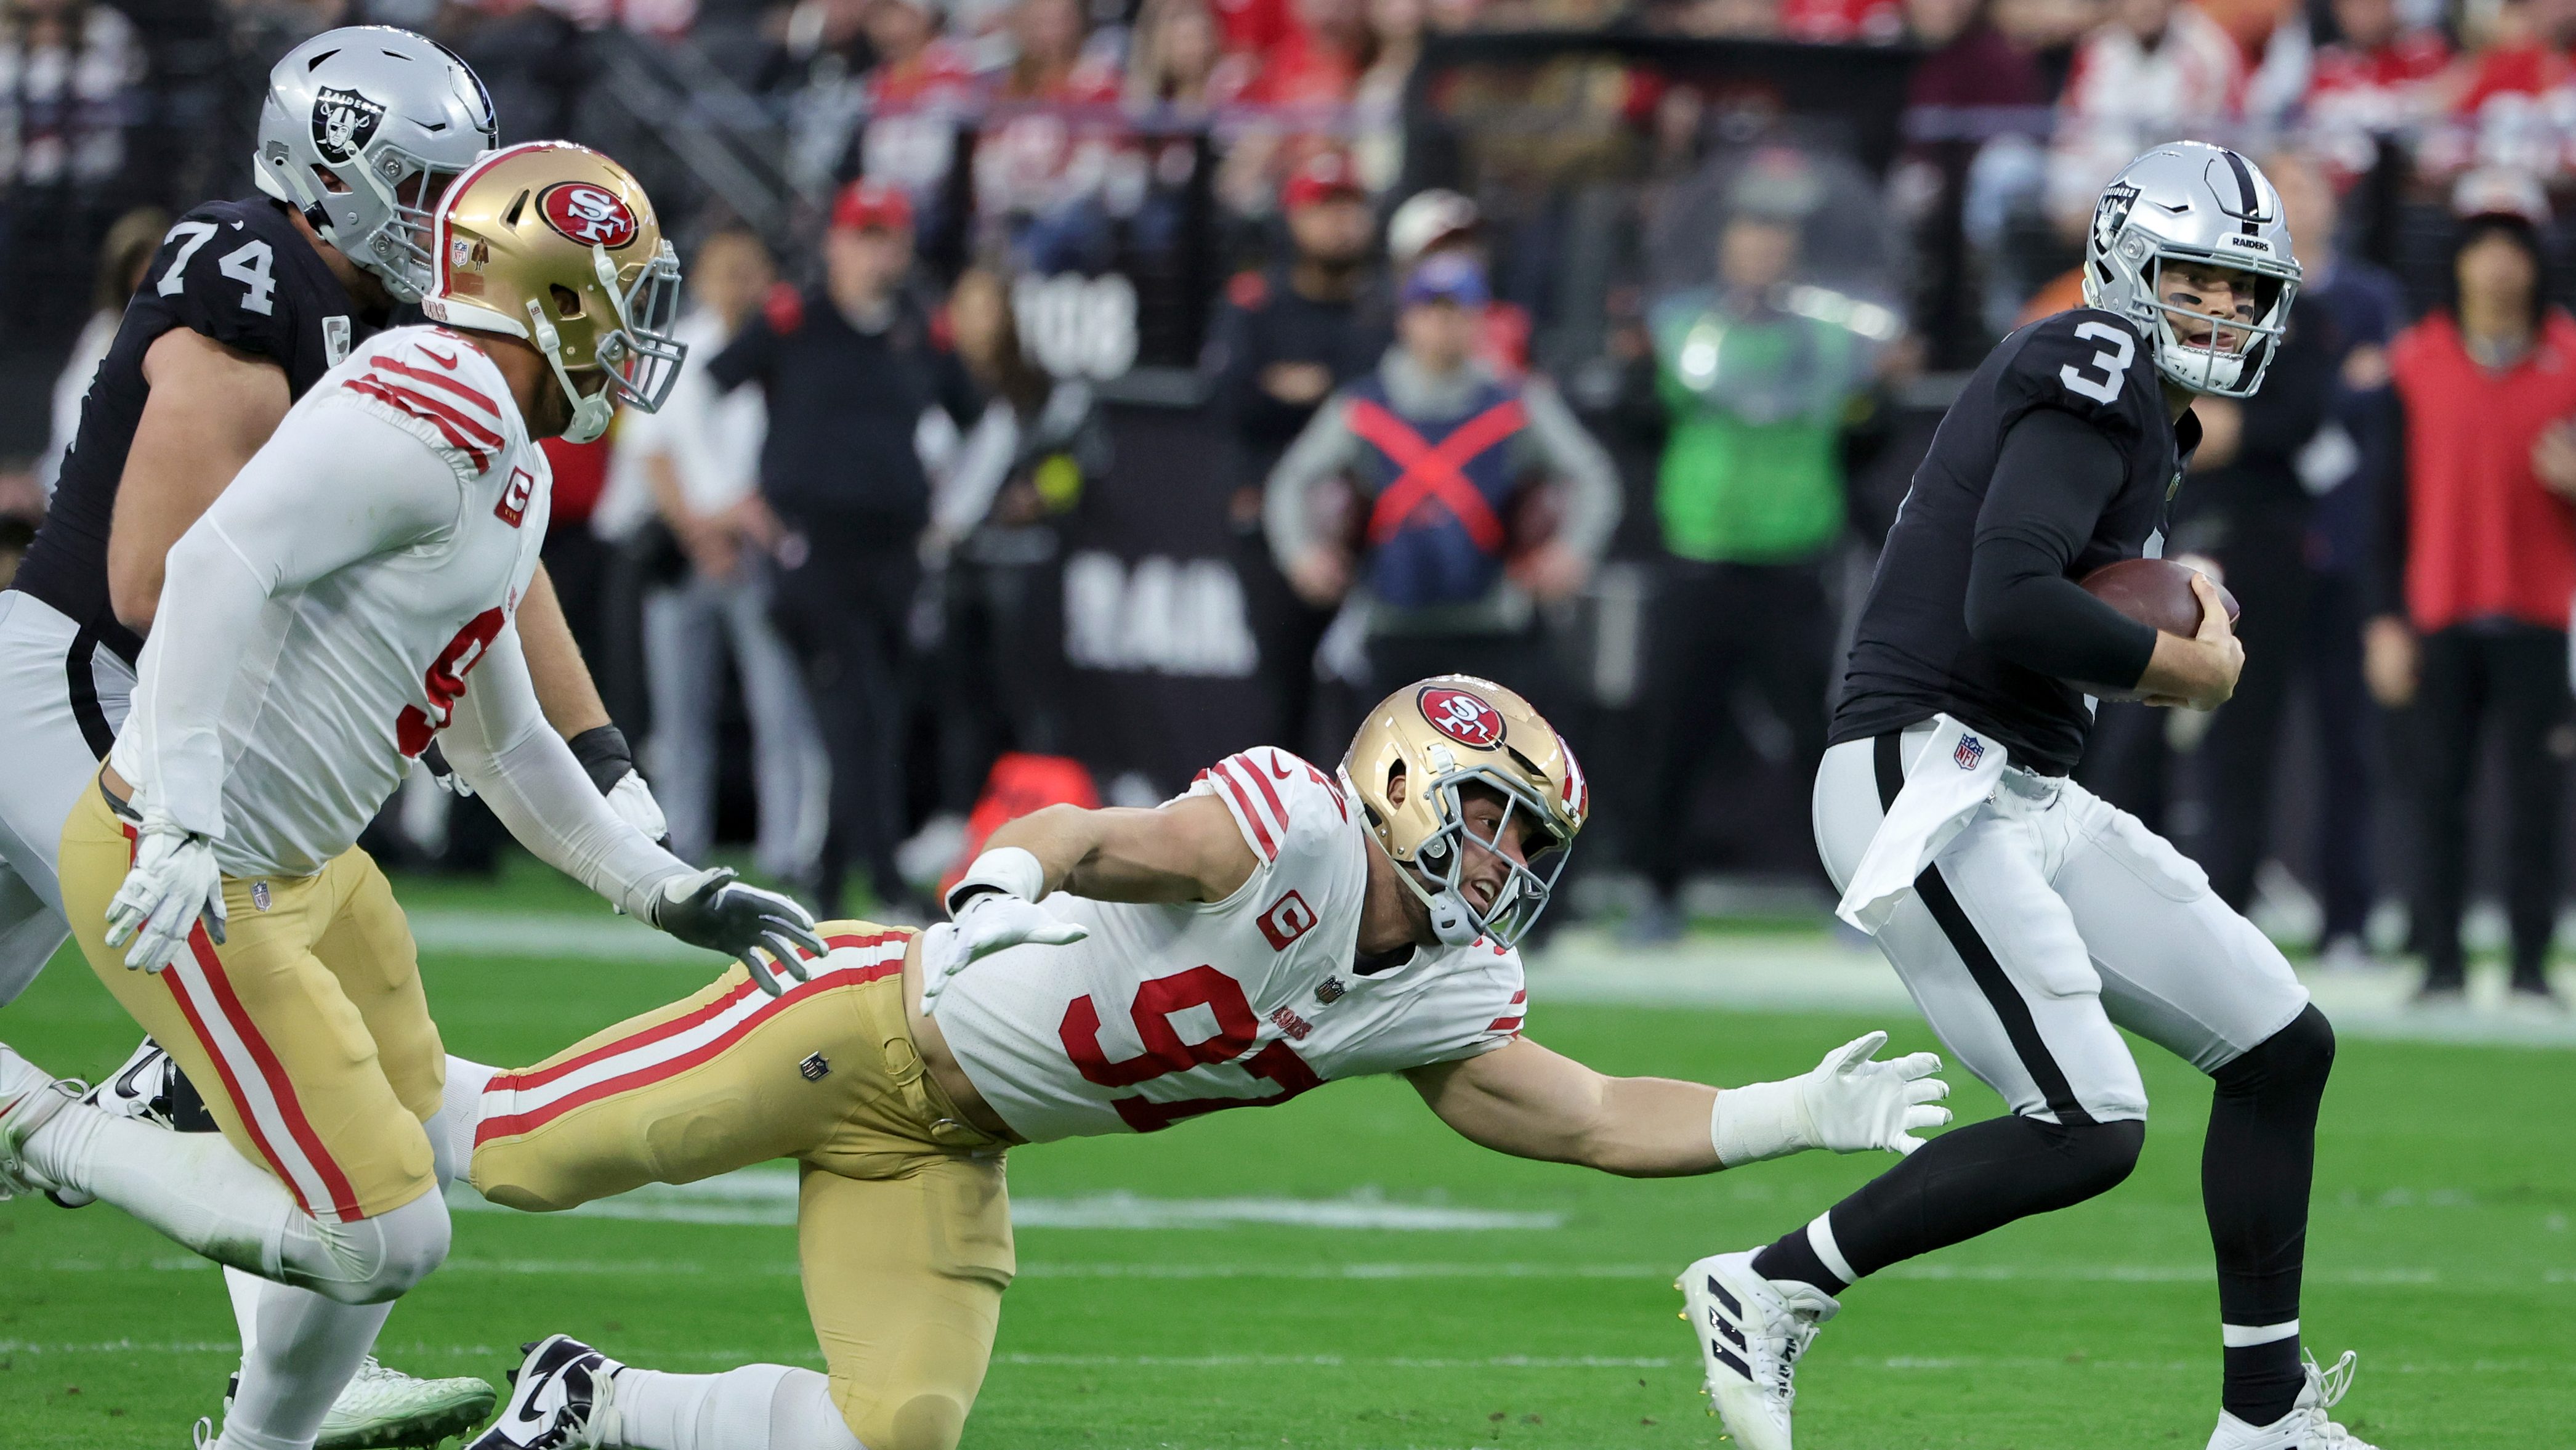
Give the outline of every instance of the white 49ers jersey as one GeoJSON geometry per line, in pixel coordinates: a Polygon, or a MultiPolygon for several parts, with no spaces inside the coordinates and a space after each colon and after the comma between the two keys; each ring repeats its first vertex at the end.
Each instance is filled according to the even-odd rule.
{"type": "Polygon", "coordinates": [[[499,368],[470,340],[441,328],[411,327],[378,334],[314,385],[183,543],[211,529],[225,571],[237,560],[266,595],[256,620],[241,620],[239,657],[206,662],[178,657],[207,643],[171,622],[193,589],[241,588],[239,576],[191,584],[174,567],[160,620],[144,651],[133,717],[110,756],[118,772],[195,830],[220,790],[217,860],[233,876],[309,874],[349,847],[451,714],[477,661],[509,625],[534,571],[549,515],[550,466],[528,435],[499,368]],[[175,707],[155,711],[154,693],[167,692],[175,707]],[[194,714],[193,705],[218,698],[220,710],[194,714]]]}
{"type": "Polygon", "coordinates": [[[1071,946],[1022,946],[990,955],[959,974],[942,993],[935,1015],[949,1045],[987,1103],[1021,1136],[1033,1141],[1125,1131],[1154,1131],[1208,1111],[1277,1104],[1330,1080],[1391,1072],[1481,1054],[1518,1036],[1527,1000],[1518,954],[1482,940],[1465,948],[1421,947],[1400,965],[1364,976],[1354,966],[1370,846],[1362,820],[1336,779],[1285,750],[1258,748],[1219,761],[1189,791],[1223,801],[1260,862],[1248,881],[1222,902],[1160,905],[1102,902],[1058,892],[1042,904],[1050,913],[1088,926],[1090,937],[1071,946]]]}

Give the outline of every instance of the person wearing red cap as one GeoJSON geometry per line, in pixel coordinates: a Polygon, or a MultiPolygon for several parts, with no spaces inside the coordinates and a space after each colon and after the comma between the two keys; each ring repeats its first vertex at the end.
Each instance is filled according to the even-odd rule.
{"type": "Polygon", "coordinates": [[[2427,962],[2421,1000],[2435,1005],[2462,1001],[2465,981],[2460,931],[2465,896],[2470,794],[2489,717],[2502,737],[2507,829],[2506,886],[2514,997],[2541,1007],[2559,1007],[2545,977],[2556,917],[2566,762],[2552,742],[2569,725],[2568,628],[2576,571],[2576,319],[2546,301],[2545,198],[2529,179],[2476,172],[2462,179],[2450,301],[2398,337],[2389,354],[2406,437],[2384,497],[2377,610],[2365,633],[2365,668],[2372,691],[2389,708],[2409,707],[2420,811],[2415,939],[2427,962]]]}
{"type": "Polygon", "coordinates": [[[1281,206],[1292,251],[1288,260],[1266,272],[1245,272],[1233,278],[1206,347],[1205,362],[1215,381],[1214,401],[1237,441],[1238,484],[1231,512],[1250,617],[1273,714],[1268,737],[1302,748],[1313,742],[1308,727],[1314,692],[1313,654],[1334,611],[1301,600],[1275,564],[1261,526],[1261,482],[1332,390],[1370,372],[1392,340],[1391,310],[1372,258],[1373,217],[1349,159],[1336,150],[1310,156],[1282,189],[1281,206]]]}
{"type": "Polygon", "coordinates": [[[962,427],[981,411],[961,365],[932,332],[930,307],[913,286],[912,206],[901,187],[862,179],[840,192],[824,242],[824,283],[801,293],[783,286],[707,368],[718,391],[756,383],[765,395],[769,424],[760,459],[760,491],[782,525],[776,582],[779,619],[804,668],[832,770],[831,823],[814,897],[836,904],[847,866],[865,865],[879,899],[900,912],[912,899],[894,860],[902,801],[905,622],[920,581],[915,547],[928,519],[929,481],[914,442],[925,413],[942,408],[962,427]]]}

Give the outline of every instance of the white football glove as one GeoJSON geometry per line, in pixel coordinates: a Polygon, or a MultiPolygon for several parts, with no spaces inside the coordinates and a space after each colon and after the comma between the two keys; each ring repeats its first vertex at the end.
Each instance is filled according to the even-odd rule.
{"type": "Polygon", "coordinates": [[[606,804],[621,820],[634,827],[648,839],[658,843],[667,841],[669,829],[665,816],[640,772],[631,770],[616,781],[605,797],[606,804]]]}
{"type": "Polygon", "coordinates": [[[922,939],[922,1012],[928,1017],[949,980],[977,960],[998,951],[1024,944],[1067,945],[1086,939],[1087,927],[1051,916],[1031,899],[1044,891],[1044,870],[1033,854],[1021,848],[1007,847],[981,854],[946,897],[953,920],[932,926],[922,939]]]}
{"type": "Polygon", "coordinates": [[[185,831],[163,813],[148,809],[138,833],[136,857],[107,911],[106,945],[113,947],[133,941],[123,958],[128,968],[157,974],[181,953],[196,922],[202,917],[213,943],[226,941],[226,910],[221,873],[207,837],[185,831]]]}
{"type": "Polygon", "coordinates": [[[664,882],[651,901],[652,924],[680,940],[737,957],[759,988],[776,998],[787,990],[778,977],[782,973],[800,983],[812,977],[805,953],[820,959],[827,950],[807,909],[785,895],[741,883],[730,868],[716,868],[674,877],[664,882]]]}
{"type": "Polygon", "coordinates": [[[1712,1118],[1712,1136],[1721,1164],[1730,1166],[1814,1148],[1847,1153],[1879,1148],[1907,1155],[1924,1144],[1911,1130],[1938,1127],[1952,1120],[1950,1110],[1932,1105],[1949,1093],[1948,1084],[1930,1075],[1941,1069],[1941,1059],[1928,1051],[1881,1063],[1872,1057],[1887,1040],[1885,1031],[1874,1031],[1829,1052],[1815,1069],[1795,1079],[1720,1091],[1712,1118]]]}

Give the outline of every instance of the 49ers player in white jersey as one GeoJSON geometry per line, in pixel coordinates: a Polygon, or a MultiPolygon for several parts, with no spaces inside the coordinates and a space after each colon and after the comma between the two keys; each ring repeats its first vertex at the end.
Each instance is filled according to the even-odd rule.
{"type": "Polygon", "coordinates": [[[608,157],[556,142],[492,152],[457,179],[434,214],[438,283],[423,306],[453,327],[388,331],[326,373],[174,548],[128,725],[63,824],[56,859],[73,936],[106,986],[203,1089],[222,1136],[172,1133],[103,1111],[0,1045],[0,1198],[35,1192],[113,1203],[210,1259],[311,1294],[267,1297],[215,1450],[303,1450],[371,1345],[394,1300],[439,1264],[449,1246],[443,1113],[471,1125],[473,1099],[451,1108],[411,935],[383,874],[354,842],[417,756],[444,731],[451,762],[528,848],[639,917],[691,942],[743,955],[761,941],[796,974],[799,938],[822,950],[801,907],[681,862],[614,811],[541,711],[513,617],[534,574],[549,501],[540,436],[597,437],[617,400],[655,407],[680,352],[666,340],[679,272],[640,186],[608,157]]]}
{"type": "Polygon", "coordinates": [[[696,996],[601,1032],[536,1067],[488,1076],[466,1177],[486,1198],[521,1209],[556,1210],[653,1181],[685,1182],[783,1155],[803,1164],[798,1227],[806,1297],[830,1373],[761,1364],[709,1376],[628,1368],[560,1334],[529,1345],[511,1402],[472,1450],[623,1446],[669,1450],[950,1450],[982,1381],[1013,1259],[1002,1160],[1009,1146],[1093,1134],[1157,1131],[1210,1111],[1276,1105],[1333,1080],[1400,1071],[1453,1129],[1502,1152],[1639,1176],[1695,1174],[1808,1148],[1911,1150],[1911,1130],[1948,1120],[1932,1055],[1873,1062],[1883,1032],[1844,1045],[1800,1079],[1727,1090],[1674,1080],[1606,1077],[1526,1039],[1519,938],[1537,918],[1590,805],[1582,771],[1562,738],[1519,697],[1486,681],[1449,675],[1401,690],[1371,713],[1336,775],[1267,747],[1219,761],[1182,796],[1155,809],[1049,808],[1003,826],[947,899],[952,919],[920,935],[855,922],[824,925],[829,950],[782,999],[760,997],[740,967],[696,996]]]}

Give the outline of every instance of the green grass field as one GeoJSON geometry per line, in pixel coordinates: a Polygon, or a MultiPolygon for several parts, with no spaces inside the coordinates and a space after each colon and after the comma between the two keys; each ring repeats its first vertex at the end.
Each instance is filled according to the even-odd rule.
{"type": "MultiPolygon", "coordinates": [[[[1498,1158],[1450,1136],[1400,1083],[1343,1083],[1281,1109],[1223,1114],[1152,1136],[1035,1147],[1013,1155],[1014,1197],[1062,1216],[1101,1196],[1389,1204],[1527,1215],[1520,1228],[1417,1230],[1246,1222],[1154,1229],[1025,1226],[994,1367],[967,1434],[968,1447],[1681,1447],[1719,1444],[1669,1279],[1690,1258],[1775,1237],[1879,1169],[1883,1160],[1812,1155],[1697,1180],[1639,1183],[1498,1158]]],[[[2576,1288],[2576,1167],[2553,1123],[2576,1102],[2576,1052],[2355,1041],[2345,1043],[2322,1131],[2305,1316],[2312,1346],[2363,1353],[2345,1422],[2392,1450],[2566,1445],[2576,1288]]],[[[2207,1084],[2171,1058],[2141,1050],[2158,1110],[2139,1172],[2108,1197],[1903,1267],[1855,1289],[1801,1369],[1800,1444],[1813,1450],[2201,1444],[2216,1413],[2215,1292],[2196,1185],[2207,1084]]],[[[502,1376],[521,1340],[562,1329],[643,1366],[706,1371],[756,1359],[817,1366],[784,1225],[460,1213],[450,1264],[397,1308],[379,1348],[389,1363],[421,1373],[502,1376]]],[[[194,1416],[213,1411],[235,1351],[218,1275],[111,1209],[0,1204],[0,1448],[181,1447],[194,1416]]],[[[431,954],[425,971],[451,1051],[508,1065],[532,1061],[585,1032],[695,987],[709,968],[431,954]]],[[[1609,1070],[1741,1081],[1793,1074],[1860,1029],[1890,1026],[1896,1052],[1935,1045],[1919,1021],[1548,1004],[1537,1001],[1531,1035],[1609,1070]]],[[[96,1075],[131,1047],[135,1031],[79,962],[66,959],[0,1017],[0,1035],[54,1071],[96,1075]]],[[[459,908],[480,899],[465,887],[404,885],[407,901],[459,908]]],[[[1983,1088],[1953,1073],[1965,1119],[2001,1110],[1983,1088]]]]}

